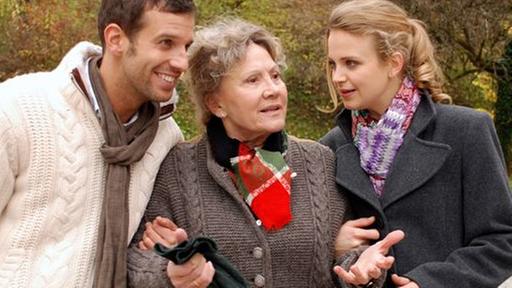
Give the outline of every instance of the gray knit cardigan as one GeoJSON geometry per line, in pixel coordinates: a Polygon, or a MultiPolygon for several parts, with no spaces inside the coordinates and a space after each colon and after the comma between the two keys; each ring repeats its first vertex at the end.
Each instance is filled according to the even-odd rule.
{"type": "Polygon", "coordinates": [[[347,203],[344,196],[337,190],[335,182],[335,161],[332,151],[316,142],[289,137],[289,147],[284,159],[297,175],[293,178],[291,196],[293,217],[291,222],[281,230],[268,232],[258,225],[257,221],[235,187],[226,169],[216,163],[205,135],[195,143],[180,143],[168,154],[161,167],[155,183],[154,191],[148,205],[144,218],[128,252],[128,266],[130,287],[172,287],[165,273],[167,260],[150,251],[141,251],[136,246],[142,235],[145,222],[153,220],[158,215],[170,218],[180,227],[186,230],[190,238],[202,235],[212,238],[217,242],[220,254],[224,255],[254,287],[334,287],[336,282],[332,269],[334,261],[334,251],[333,242],[344,218],[347,203]]]}

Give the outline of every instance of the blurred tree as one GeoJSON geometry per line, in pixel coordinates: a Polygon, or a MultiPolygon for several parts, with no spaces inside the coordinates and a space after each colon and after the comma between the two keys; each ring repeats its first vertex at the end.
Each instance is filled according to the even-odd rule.
{"type": "Polygon", "coordinates": [[[68,1],[52,0],[26,1],[14,0],[3,0],[0,6],[0,28],[3,32],[0,41],[0,79],[5,79],[21,73],[46,70],[54,68],[60,60],[64,53],[77,42],[88,39],[93,40],[97,39],[96,20],[96,14],[97,1],[67,0],[68,1]]]}
{"type": "Polygon", "coordinates": [[[456,103],[477,108],[483,108],[495,115],[496,126],[506,158],[509,169],[509,176],[512,172],[512,156],[511,152],[512,124],[512,101],[510,101],[512,85],[510,78],[512,72],[510,62],[511,36],[510,32],[512,21],[512,0],[460,0],[456,1],[444,0],[418,0],[414,1],[402,0],[395,1],[418,18],[426,22],[430,34],[437,45],[438,51],[447,79],[447,88],[456,103]],[[479,76],[483,73],[489,73],[497,84],[498,88],[495,99],[486,97],[482,90],[469,89],[468,82],[479,81],[479,76]]]}
{"type": "MultiPolygon", "coordinates": [[[[447,90],[458,104],[485,109],[495,116],[496,126],[507,157],[510,170],[510,139],[512,115],[510,105],[510,52],[504,48],[511,37],[507,32],[512,24],[512,0],[413,0],[392,0],[408,10],[410,14],[426,22],[429,32],[437,46],[439,59],[447,77],[447,90]]],[[[331,9],[341,0],[195,0],[198,10],[198,26],[206,25],[221,16],[237,16],[265,26],[282,40],[288,59],[288,70],[284,72],[290,95],[288,130],[299,136],[317,139],[332,126],[334,115],[321,113],[314,107],[328,105],[329,100],[324,73],[325,51],[325,26],[331,9]]],[[[0,0],[0,47],[0,81],[21,73],[52,69],[68,49],[78,41],[87,40],[97,41],[96,16],[99,1],[79,0],[0,0]]],[[[192,107],[184,96],[180,112],[177,117],[189,137],[198,132],[193,125],[192,107]]],[[[183,97],[187,91],[181,90],[183,97]]]]}

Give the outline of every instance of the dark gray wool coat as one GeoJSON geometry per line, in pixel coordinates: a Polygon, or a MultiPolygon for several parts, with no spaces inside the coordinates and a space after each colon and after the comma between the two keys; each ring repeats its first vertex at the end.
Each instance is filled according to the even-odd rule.
{"type": "Polygon", "coordinates": [[[282,288],[301,287],[320,288],[335,287],[337,283],[332,271],[334,260],[334,240],[343,220],[346,208],[346,199],[337,189],[335,181],[335,159],[331,150],[317,142],[288,137],[288,150],[285,156],[285,160],[296,175],[292,181],[291,197],[292,221],[280,230],[268,231],[258,224],[251,211],[234,185],[228,171],[215,161],[205,136],[198,143],[181,143],[174,147],[162,163],[142,224],[134,239],[128,252],[128,264],[130,287],[170,287],[170,282],[165,273],[167,260],[150,251],[145,252],[134,247],[141,238],[144,221],[151,221],[158,215],[170,218],[179,226],[186,230],[190,239],[202,235],[214,239],[218,245],[220,254],[226,257],[250,283],[250,287],[265,287],[282,288]]]}
{"type": "MultiPolygon", "coordinates": [[[[503,156],[492,121],[487,114],[470,109],[451,105],[434,104],[429,96],[422,95],[422,99],[407,133],[388,174],[382,198],[378,198],[367,175],[360,167],[359,154],[351,135],[351,114],[349,110],[342,111],[337,118],[337,126],[320,140],[335,152],[337,160],[336,180],[347,195],[356,217],[375,215],[377,219],[375,227],[380,231],[382,237],[394,229],[402,229],[407,237],[392,249],[391,254],[397,258],[391,272],[411,278],[422,287],[462,287],[475,288],[496,287],[512,274],[512,203],[503,156]]],[[[387,286],[393,287],[389,278],[387,286]]]]}

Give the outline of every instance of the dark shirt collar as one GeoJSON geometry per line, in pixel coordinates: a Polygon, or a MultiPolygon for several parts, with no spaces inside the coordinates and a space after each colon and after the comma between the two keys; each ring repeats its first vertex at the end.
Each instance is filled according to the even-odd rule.
{"type": "MultiPolygon", "coordinates": [[[[230,138],[227,134],[220,118],[213,116],[208,123],[206,129],[208,138],[215,161],[220,165],[231,170],[231,164],[230,159],[234,157],[238,156],[238,150],[240,142],[236,139],[230,138]]],[[[279,151],[283,154],[286,149],[285,138],[285,134],[282,130],[271,134],[265,141],[262,149],[270,151],[279,151]]]]}

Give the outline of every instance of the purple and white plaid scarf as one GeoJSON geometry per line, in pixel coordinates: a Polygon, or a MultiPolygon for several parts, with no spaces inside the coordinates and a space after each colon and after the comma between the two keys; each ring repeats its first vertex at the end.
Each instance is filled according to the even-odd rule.
{"type": "Polygon", "coordinates": [[[364,171],[369,175],[375,191],[380,198],[383,192],[386,177],[410,124],[415,111],[420,101],[420,97],[416,85],[410,78],[406,77],[403,81],[400,88],[394,97],[390,106],[387,110],[377,122],[370,117],[367,110],[352,110],[352,132],[354,139],[354,143],[360,153],[360,164],[364,171]]]}

